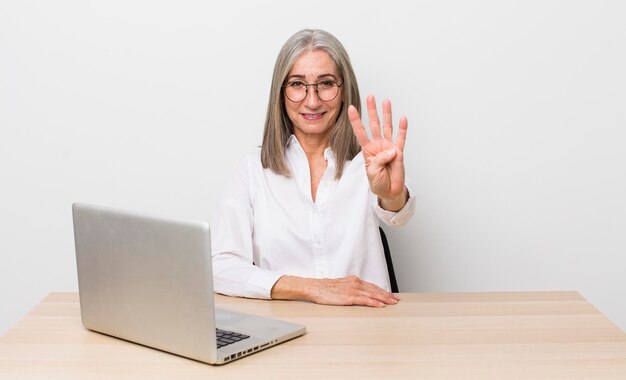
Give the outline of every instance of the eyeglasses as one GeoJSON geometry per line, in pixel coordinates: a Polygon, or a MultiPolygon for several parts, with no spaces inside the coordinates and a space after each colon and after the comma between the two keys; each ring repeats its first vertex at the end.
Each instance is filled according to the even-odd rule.
{"type": "Polygon", "coordinates": [[[318,83],[312,84],[307,84],[301,81],[293,81],[283,85],[287,98],[293,102],[299,102],[305,99],[308,93],[309,86],[313,86],[319,99],[326,102],[334,100],[337,96],[339,92],[339,87],[341,87],[343,83],[339,83],[329,80],[325,80],[318,83]]]}

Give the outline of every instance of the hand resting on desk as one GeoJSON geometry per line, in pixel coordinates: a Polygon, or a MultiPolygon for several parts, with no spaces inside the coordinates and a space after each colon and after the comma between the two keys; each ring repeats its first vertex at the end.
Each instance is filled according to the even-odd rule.
{"type": "Polygon", "coordinates": [[[271,299],[294,300],[304,300],[320,304],[337,305],[359,305],[375,307],[382,307],[395,304],[399,301],[399,297],[373,284],[363,280],[356,276],[351,276],[335,279],[323,279],[305,278],[285,275],[279,278],[272,289],[271,294],[271,299]]]}

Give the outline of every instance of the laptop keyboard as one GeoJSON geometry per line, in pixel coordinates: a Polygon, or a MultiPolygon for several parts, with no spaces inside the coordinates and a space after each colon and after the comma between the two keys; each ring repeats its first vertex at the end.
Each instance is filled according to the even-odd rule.
{"type": "Polygon", "coordinates": [[[241,334],[230,331],[218,329],[216,327],[216,337],[218,350],[220,348],[239,341],[249,338],[248,335],[241,334]]]}

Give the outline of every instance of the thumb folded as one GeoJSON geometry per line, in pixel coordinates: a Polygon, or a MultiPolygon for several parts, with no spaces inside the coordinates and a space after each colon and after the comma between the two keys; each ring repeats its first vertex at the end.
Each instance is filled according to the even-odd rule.
{"type": "Polygon", "coordinates": [[[373,161],[373,162],[376,167],[377,168],[381,168],[387,165],[388,163],[394,159],[397,153],[395,146],[394,148],[389,149],[381,152],[376,155],[373,161]]]}

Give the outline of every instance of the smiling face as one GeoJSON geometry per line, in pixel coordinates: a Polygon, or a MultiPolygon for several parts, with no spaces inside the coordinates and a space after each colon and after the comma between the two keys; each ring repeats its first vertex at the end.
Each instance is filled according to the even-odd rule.
{"type": "MultiPolygon", "coordinates": [[[[314,86],[309,86],[306,96],[302,101],[294,102],[284,95],[285,106],[287,114],[293,125],[295,134],[299,141],[312,138],[325,140],[328,144],[331,131],[336,122],[341,109],[343,94],[340,86],[338,95],[333,100],[323,101],[318,97],[314,86]]],[[[306,84],[314,84],[325,81],[343,82],[336,71],[335,64],[327,53],[321,50],[306,51],[296,60],[287,77],[286,84],[294,81],[306,84]]]]}

